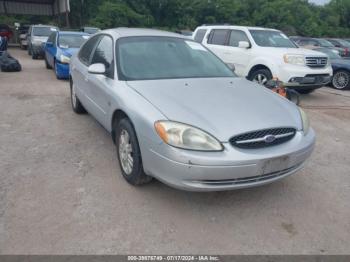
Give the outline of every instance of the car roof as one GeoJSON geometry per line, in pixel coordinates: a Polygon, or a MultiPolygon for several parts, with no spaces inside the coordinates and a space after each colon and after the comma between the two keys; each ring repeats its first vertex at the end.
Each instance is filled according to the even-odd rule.
{"type": "Polygon", "coordinates": [[[51,25],[45,25],[40,24],[36,25],[30,25],[33,27],[50,27],[59,28],[57,26],[51,25]]]}
{"type": "Polygon", "coordinates": [[[203,26],[199,26],[198,29],[239,29],[256,30],[264,30],[279,31],[279,30],[271,28],[257,27],[245,26],[227,25],[201,25],[203,26]]]}
{"type": "Polygon", "coordinates": [[[90,34],[84,32],[78,31],[58,31],[58,34],[71,35],[83,35],[90,36],[90,34]]]}
{"type": "Polygon", "coordinates": [[[186,39],[183,35],[175,33],[159,30],[155,29],[135,28],[120,27],[120,28],[109,29],[101,31],[98,34],[108,33],[115,36],[119,38],[123,37],[140,36],[155,36],[174,37],[186,39]]]}

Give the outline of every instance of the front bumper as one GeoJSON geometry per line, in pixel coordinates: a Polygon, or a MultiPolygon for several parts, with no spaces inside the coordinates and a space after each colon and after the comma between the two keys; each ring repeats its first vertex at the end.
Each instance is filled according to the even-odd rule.
{"type": "Polygon", "coordinates": [[[65,64],[61,63],[58,61],[57,60],[56,67],[56,73],[59,78],[61,78],[68,79],[69,77],[69,64],[65,64]]]}
{"type": "Polygon", "coordinates": [[[311,68],[306,66],[302,66],[290,65],[285,64],[280,66],[273,72],[273,76],[279,78],[279,80],[283,81],[285,85],[294,89],[302,88],[303,89],[308,88],[313,89],[321,87],[327,85],[331,80],[333,73],[332,67],[328,66],[323,68],[311,68]]]}
{"type": "Polygon", "coordinates": [[[327,74],[321,75],[323,74],[319,75],[315,74],[317,75],[307,75],[304,77],[292,77],[286,85],[286,86],[297,89],[299,87],[305,89],[305,87],[309,87],[314,88],[321,87],[326,85],[332,80],[332,76],[331,76],[327,74]]]}
{"type": "Polygon", "coordinates": [[[32,54],[39,56],[43,56],[42,57],[44,56],[44,49],[42,45],[32,45],[32,54]]]}
{"type": "Polygon", "coordinates": [[[216,191],[237,189],[258,186],[276,181],[294,173],[301,169],[306,159],[311,155],[315,141],[315,136],[314,132],[311,128],[309,132],[305,137],[302,132],[298,132],[293,139],[283,144],[260,149],[241,149],[235,148],[226,142],[224,152],[202,152],[188,151],[176,149],[164,144],[158,146],[158,148],[150,148],[146,155],[143,153],[144,166],[146,173],[156,178],[173,187],[190,191],[216,191]]]}

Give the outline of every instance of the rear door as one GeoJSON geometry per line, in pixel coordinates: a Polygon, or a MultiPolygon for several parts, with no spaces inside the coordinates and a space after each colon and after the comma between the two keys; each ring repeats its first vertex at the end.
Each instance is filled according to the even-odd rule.
{"type": "Polygon", "coordinates": [[[224,51],[225,61],[225,62],[229,64],[233,64],[235,67],[235,73],[240,76],[245,76],[246,67],[247,67],[251,58],[251,48],[240,48],[239,46],[239,42],[243,41],[247,42],[251,45],[250,41],[245,32],[241,30],[230,30],[230,33],[226,50],[224,51]]]}
{"type": "Polygon", "coordinates": [[[213,29],[208,36],[207,42],[206,46],[215,54],[222,60],[226,63],[227,63],[227,46],[229,34],[230,30],[226,29],[213,29]]]}

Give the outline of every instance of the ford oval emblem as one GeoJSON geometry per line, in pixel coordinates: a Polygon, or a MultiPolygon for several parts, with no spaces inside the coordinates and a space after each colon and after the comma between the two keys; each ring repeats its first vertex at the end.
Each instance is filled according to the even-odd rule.
{"type": "Polygon", "coordinates": [[[264,137],[264,141],[267,143],[271,143],[275,141],[276,139],[277,138],[273,135],[267,135],[264,137]]]}

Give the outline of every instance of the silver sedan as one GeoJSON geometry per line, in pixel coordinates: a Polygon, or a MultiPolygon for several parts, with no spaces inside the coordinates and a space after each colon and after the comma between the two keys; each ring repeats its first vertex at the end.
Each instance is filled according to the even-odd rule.
{"type": "Polygon", "coordinates": [[[202,45],[180,35],[156,30],[121,28],[102,31],[90,38],[72,59],[70,81],[72,108],[77,114],[88,112],[110,132],[117,149],[117,156],[124,178],[133,185],[145,184],[155,178],[173,187],[194,191],[211,191],[235,189],[261,185],[281,179],[300,170],[313,149],[315,141],[314,131],[310,128],[307,116],[300,108],[282,97],[252,82],[236,77],[232,70],[202,45]]]}

